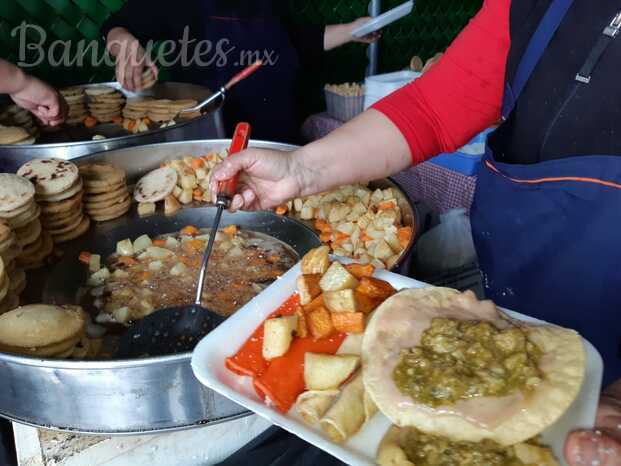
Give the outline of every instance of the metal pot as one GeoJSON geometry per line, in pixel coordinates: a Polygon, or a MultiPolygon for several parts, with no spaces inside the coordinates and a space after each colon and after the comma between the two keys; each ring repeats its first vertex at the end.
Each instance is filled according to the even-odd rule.
{"type": "MultiPolygon", "coordinates": [[[[129,134],[117,125],[109,124],[99,125],[92,129],[88,129],[82,126],[69,128],[55,133],[43,134],[36,145],[0,145],[0,172],[15,172],[24,163],[34,158],[59,158],[69,160],[104,151],[111,151],[124,148],[166,142],[188,140],[199,138],[220,138],[225,136],[225,131],[221,108],[217,106],[211,106],[202,116],[168,127],[137,134],[129,134]],[[91,140],[95,134],[106,136],[104,140],[91,140]]],[[[102,83],[113,87],[124,93],[127,98],[150,97],[165,99],[193,99],[201,101],[213,94],[207,88],[194,84],[170,82],[158,83],[150,89],[136,93],[126,91],[116,82],[102,83]]],[[[84,85],[85,88],[101,85],[101,84],[84,85]]]]}
{"type": "MultiPolygon", "coordinates": [[[[0,354],[0,377],[5,388],[0,391],[0,415],[19,422],[57,430],[113,435],[134,434],[182,429],[198,425],[220,422],[249,414],[243,408],[203,387],[194,377],[190,365],[191,354],[123,361],[66,361],[44,360],[0,354]]],[[[188,224],[209,227],[216,209],[207,208],[183,209],[174,219],[161,215],[140,219],[135,213],[117,220],[97,225],[85,236],[67,245],[63,259],[54,269],[41,271],[43,302],[74,303],[77,290],[85,281],[85,271],[78,265],[78,255],[83,249],[106,255],[113,251],[117,241],[145,234],[153,235],[176,231],[188,224]]],[[[130,183],[165,161],[187,155],[198,155],[229,147],[230,140],[205,140],[159,144],[111,151],[79,158],[76,163],[104,161],[125,169],[130,183]]],[[[263,212],[227,214],[223,217],[224,224],[234,224],[271,235],[289,244],[301,255],[320,244],[317,236],[310,228],[298,221],[263,212]]],[[[416,212],[403,192],[391,180],[380,180],[374,186],[395,188],[403,213],[404,223],[418,229],[416,212]]],[[[252,140],[250,146],[282,150],[294,150],[295,146],[252,140]]],[[[29,276],[29,288],[37,288],[33,277],[29,276]]]]}
{"type": "MultiPolygon", "coordinates": [[[[248,414],[245,409],[205,388],[194,378],[190,364],[191,353],[171,356],[121,361],[66,361],[44,360],[0,354],[0,372],[4,388],[0,393],[0,415],[15,421],[51,429],[112,435],[175,430],[232,419],[248,414]]],[[[66,248],[64,258],[51,271],[43,296],[43,302],[61,304],[75,303],[78,288],[86,281],[86,272],[77,259],[81,250],[87,250],[99,253],[105,256],[113,252],[117,241],[145,234],[152,236],[180,230],[184,226],[210,227],[216,208],[183,209],[174,219],[161,215],[140,219],[135,214],[131,217],[101,225],[79,240],[72,243],[66,248]]],[[[320,243],[315,233],[299,222],[264,212],[224,214],[223,225],[232,224],[270,235],[287,243],[301,256],[320,243]]]]}

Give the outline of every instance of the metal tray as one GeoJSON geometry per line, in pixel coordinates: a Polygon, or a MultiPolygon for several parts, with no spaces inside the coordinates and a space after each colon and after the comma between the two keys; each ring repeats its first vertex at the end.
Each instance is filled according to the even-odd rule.
{"type": "MultiPolygon", "coordinates": [[[[49,429],[108,435],[123,435],[176,430],[233,419],[248,414],[245,409],[205,388],[194,378],[190,365],[191,354],[121,361],[68,361],[46,360],[0,354],[0,379],[4,382],[0,394],[0,416],[19,422],[49,429]]],[[[43,270],[29,278],[29,289],[42,290],[43,296],[30,298],[55,303],[75,303],[78,288],[85,282],[85,272],[78,262],[79,251],[88,250],[105,255],[113,251],[118,240],[146,234],[153,235],[176,231],[188,224],[209,227],[216,210],[210,207],[182,209],[174,219],[160,215],[139,219],[135,212],[114,221],[97,225],[85,236],[65,246],[63,259],[53,268],[43,270]]],[[[188,155],[198,155],[228,147],[231,140],[204,140],[167,143],[112,151],[78,158],[75,163],[102,161],[114,164],[126,170],[130,184],[166,160],[188,155]]],[[[318,237],[309,227],[298,221],[266,212],[254,213],[224,213],[223,224],[234,224],[271,235],[290,245],[301,255],[320,244],[318,237]]],[[[417,227],[418,217],[403,192],[389,180],[377,181],[377,187],[397,187],[405,223],[417,227]]],[[[292,151],[294,146],[252,140],[250,146],[292,151]]]]}
{"type": "MultiPolygon", "coordinates": [[[[24,163],[34,158],[47,158],[51,157],[69,160],[99,152],[164,142],[189,140],[197,138],[221,138],[226,135],[220,106],[216,104],[209,107],[202,116],[178,124],[167,128],[155,129],[145,133],[131,134],[118,125],[108,124],[101,124],[90,130],[82,126],[66,127],[56,132],[43,133],[35,145],[0,145],[0,172],[14,172],[24,163]],[[98,133],[108,139],[93,141],[92,137],[98,133]]],[[[116,88],[129,98],[148,97],[174,99],[188,99],[203,100],[212,94],[207,88],[194,84],[171,82],[157,83],[150,89],[136,93],[131,93],[125,90],[116,82],[88,84],[83,87],[93,87],[103,84],[116,88]]]]}

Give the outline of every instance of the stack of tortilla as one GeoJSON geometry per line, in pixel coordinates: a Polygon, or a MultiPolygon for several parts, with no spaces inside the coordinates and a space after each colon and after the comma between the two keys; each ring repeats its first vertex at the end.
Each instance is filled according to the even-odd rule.
{"type": "MultiPolygon", "coordinates": [[[[4,261],[0,256],[0,314],[7,312],[15,308],[19,305],[19,296],[11,289],[15,288],[11,282],[11,278],[4,261]]],[[[25,276],[20,285],[18,282],[18,287],[25,286],[25,276]]],[[[0,234],[4,234],[3,229],[0,229],[0,234]]]]}
{"type": "Polygon", "coordinates": [[[125,98],[123,94],[114,88],[109,86],[96,86],[85,90],[88,100],[89,114],[101,123],[108,123],[121,116],[121,112],[125,102],[125,98]]]}
{"type": "Polygon", "coordinates": [[[69,125],[76,125],[81,124],[88,115],[88,110],[86,104],[85,92],[83,87],[79,86],[67,88],[60,91],[68,105],[69,110],[66,122],[69,125]]]}
{"type": "Polygon", "coordinates": [[[17,308],[0,316],[0,351],[22,355],[46,358],[68,358],[72,356],[84,338],[86,325],[86,316],[83,310],[78,306],[58,306],[39,304],[35,304],[17,308]]]}
{"type": "Polygon", "coordinates": [[[131,199],[126,181],[126,175],[124,171],[108,164],[89,164],[80,166],[79,171],[84,183],[84,203],[85,209],[88,214],[94,221],[99,222],[111,220],[119,217],[128,212],[131,206],[131,199]]]}
{"type": "Polygon", "coordinates": [[[17,126],[0,126],[0,145],[20,145],[35,144],[36,138],[30,134],[27,130],[21,127],[17,126]]]}
{"type": "MultiPolygon", "coordinates": [[[[4,112],[0,116],[0,123],[1,123],[7,126],[15,126],[24,129],[31,137],[36,138],[39,134],[39,129],[35,122],[35,119],[29,111],[13,104],[6,108],[4,112]]],[[[22,143],[25,144],[30,144],[34,142],[34,139],[32,142],[22,143]]]]}
{"type": "Polygon", "coordinates": [[[174,100],[162,99],[151,102],[147,114],[148,118],[155,122],[167,122],[175,119],[180,111],[191,108],[197,105],[197,101],[189,99],[185,100],[174,100]]]}
{"type": "MultiPolygon", "coordinates": [[[[39,217],[41,212],[35,201],[35,189],[31,182],[24,178],[13,174],[0,174],[0,220],[11,230],[7,237],[8,243],[0,248],[6,251],[3,256],[5,263],[9,269],[13,271],[12,260],[17,259],[18,264],[26,269],[38,268],[43,265],[46,258],[52,253],[53,244],[48,235],[43,234],[39,217]]],[[[18,276],[14,286],[23,286],[22,274],[15,272],[18,276]]]]}
{"type": "Polygon", "coordinates": [[[36,159],[25,164],[18,170],[17,174],[31,180],[35,186],[36,194],[36,199],[42,213],[41,220],[44,231],[44,238],[51,236],[53,243],[58,244],[72,240],[84,234],[90,228],[90,219],[84,214],[82,201],[83,191],[83,184],[77,166],[70,162],[57,159],[36,159]]]}
{"type": "Polygon", "coordinates": [[[143,89],[147,89],[151,88],[155,84],[157,80],[156,76],[151,68],[147,68],[143,71],[142,76],[142,87],[143,89]]]}
{"type": "Polygon", "coordinates": [[[155,100],[151,98],[145,98],[143,99],[136,99],[128,100],[123,110],[123,117],[127,119],[136,120],[141,119],[147,117],[151,105],[155,100]]]}

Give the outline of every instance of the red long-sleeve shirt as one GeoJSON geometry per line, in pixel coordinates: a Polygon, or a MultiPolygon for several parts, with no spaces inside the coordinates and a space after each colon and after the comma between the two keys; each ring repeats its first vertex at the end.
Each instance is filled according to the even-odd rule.
{"type": "Polygon", "coordinates": [[[510,45],[510,29],[509,24],[510,0],[485,0],[483,7],[449,47],[441,60],[422,77],[378,102],[373,107],[388,117],[400,130],[409,144],[414,165],[441,153],[454,151],[468,142],[475,135],[499,121],[504,90],[506,60],[510,45]]]}

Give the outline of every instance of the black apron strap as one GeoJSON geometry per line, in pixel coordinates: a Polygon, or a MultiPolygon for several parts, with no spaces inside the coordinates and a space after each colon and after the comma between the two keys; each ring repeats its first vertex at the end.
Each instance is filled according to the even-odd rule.
{"type": "Polygon", "coordinates": [[[618,12],[607,27],[603,31],[599,38],[597,43],[590,53],[586,61],[576,76],[576,81],[586,84],[589,84],[591,79],[592,73],[606,50],[617,36],[621,30],[621,12],[618,12]]]}

